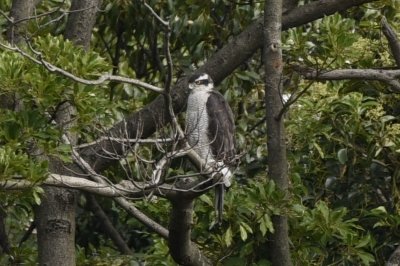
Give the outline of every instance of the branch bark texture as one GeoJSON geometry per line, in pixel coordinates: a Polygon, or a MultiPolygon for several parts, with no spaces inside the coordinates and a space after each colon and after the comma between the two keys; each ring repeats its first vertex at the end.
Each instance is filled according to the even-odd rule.
{"type": "Polygon", "coordinates": [[[15,44],[20,43],[26,33],[26,27],[27,21],[23,22],[19,21],[31,16],[36,6],[42,0],[13,0],[11,10],[9,17],[12,18],[13,22],[10,22],[8,27],[7,34],[7,38],[11,44],[15,44]]]}
{"type": "MultiPolygon", "coordinates": [[[[264,19],[264,44],[263,55],[265,70],[265,94],[266,112],[267,134],[268,166],[268,174],[275,182],[279,189],[287,192],[288,186],[288,171],[286,151],[284,123],[283,117],[278,118],[283,107],[281,81],[283,67],[281,42],[282,22],[282,0],[268,0],[265,2],[264,19]]],[[[275,231],[271,236],[271,254],[272,265],[277,266],[288,266],[292,265],[289,244],[287,217],[282,215],[273,215],[272,220],[275,231]]]]}
{"type": "Polygon", "coordinates": [[[89,49],[92,32],[96,19],[96,14],[100,7],[102,0],[85,0],[83,1],[72,1],[71,6],[71,12],[68,19],[64,36],[68,39],[72,40],[75,44],[83,46],[85,50],[89,49]]]}

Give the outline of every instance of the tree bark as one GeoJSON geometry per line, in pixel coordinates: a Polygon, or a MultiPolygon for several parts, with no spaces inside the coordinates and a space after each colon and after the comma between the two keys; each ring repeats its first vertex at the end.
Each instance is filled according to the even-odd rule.
{"type": "MultiPolygon", "coordinates": [[[[37,226],[39,257],[39,265],[45,265],[70,266],[75,265],[75,220],[76,192],[72,191],[74,190],[50,187],[46,187],[44,196],[41,205],[36,208],[35,218],[37,226]]],[[[71,7],[71,14],[68,19],[65,37],[69,39],[77,45],[81,45],[87,50],[90,45],[90,38],[93,28],[100,0],[73,0],[71,7]]],[[[76,143],[76,136],[70,134],[69,130],[73,123],[76,113],[75,107],[70,102],[66,102],[61,105],[56,114],[56,122],[61,128],[63,133],[67,135],[72,144],[76,143]]],[[[49,162],[51,172],[59,174],[68,174],[69,172],[63,163],[58,159],[50,157],[49,162]]],[[[80,170],[76,165],[68,165],[68,169],[80,170]]]]}
{"type": "Polygon", "coordinates": [[[208,258],[202,255],[201,251],[198,248],[191,240],[191,227],[193,223],[193,215],[194,199],[190,198],[184,198],[186,199],[174,200],[171,201],[172,207],[169,224],[169,237],[168,241],[169,245],[170,253],[173,258],[179,265],[192,266],[201,266],[212,265],[208,258]]]}
{"type": "Polygon", "coordinates": [[[391,255],[386,265],[387,266],[400,266],[400,247],[399,245],[391,255]]]}
{"type": "Polygon", "coordinates": [[[31,16],[36,6],[41,0],[13,0],[11,10],[9,17],[12,18],[13,22],[9,24],[7,32],[7,37],[8,41],[12,44],[16,44],[20,43],[26,33],[26,28],[27,20],[24,20],[31,16]]]}
{"type": "MultiPolygon", "coordinates": [[[[13,23],[9,23],[7,30],[7,41],[14,45],[20,43],[23,38],[23,34],[25,34],[26,26],[26,22],[21,22],[31,16],[36,6],[41,0],[13,0],[11,10],[9,16],[13,21],[13,23]]],[[[9,243],[5,225],[6,213],[0,205],[0,245],[4,253],[9,254],[11,250],[10,243],[9,243]]],[[[0,109],[18,110],[22,108],[22,105],[18,99],[18,96],[14,93],[8,93],[10,94],[0,95],[0,109]]]]}
{"type": "MultiPolygon", "coordinates": [[[[265,2],[264,19],[264,44],[263,55],[265,70],[265,92],[266,112],[267,134],[268,166],[268,174],[276,184],[279,189],[287,193],[288,183],[288,173],[285,138],[284,121],[283,117],[278,118],[283,107],[281,79],[283,66],[282,57],[281,30],[282,32],[282,0],[268,0],[265,2]]],[[[287,217],[282,215],[273,215],[272,220],[275,231],[271,236],[271,253],[272,265],[277,266],[288,266],[292,265],[289,244],[287,217]]]]}
{"type": "Polygon", "coordinates": [[[96,14],[100,7],[102,0],[92,0],[76,1],[77,0],[71,2],[71,9],[72,13],[69,15],[64,36],[68,39],[73,41],[77,45],[83,46],[85,50],[89,49],[92,32],[96,19],[96,14]]]}
{"type": "Polygon", "coordinates": [[[6,230],[5,224],[6,214],[4,210],[3,211],[2,206],[0,206],[0,248],[1,246],[0,255],[3,253],[7,254],[11,253],[9,252],[11,251],[7,233],[6,230]]]}
{"type": "Polygon", "coordinates": [[[45,188],[45,194],[40,206],[35,210],[37,230],[39,258],[39,265],[43,265],[52,266],[52,265],[67,266],[75,265],[75,209],[76,197],[73,191],[60,188],[45,188]]]}

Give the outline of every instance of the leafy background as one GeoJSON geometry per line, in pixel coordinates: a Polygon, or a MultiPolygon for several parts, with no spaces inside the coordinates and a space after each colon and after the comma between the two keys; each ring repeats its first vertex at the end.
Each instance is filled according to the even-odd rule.
{"type": "MultiPolygon", "coordinates": [[[[320,69],[394,67],[395,65],[380,29],[380,19],[385,16],[393,28],[400,33],[400,2],[395,0],[381,0],[286,31],[283,35],[285,70],[285,96],[307,90],[285,115],[290,177],[290,198],[285,198],[268,177],[266,137],[262,57],[258,53],[222,82],[218,88],[228,100],[235,113],[239,148],[243,157],[236,173],[236,182],[227,194],[224,221],[220,228],[210,226],[214,221],[212,194],[203,195],[196,202],[195,219],[192,238],[218,265],[268,265],[268,235],[274,232],[270,216],[284,213],[289,216],[292,256],[296,265],[382,265],[399,243],[399,210],[400,112],[399,97],[387,85],[376,82],[353,81],[314,82],[303,79],[293,71],[293,65],[302,65],[320,69]]],[[[0,56],[0,97],[16,91],[27,108],[16,112],[4,111],[0,112],[0,180],[18,176],[39,183],[47,171],[47,163],[38,163],[38,157],[28,155],[33,143],[47,154],[69,160],[69,148],[59,144],[60,132],[48,119],[61,102],[70,101],[77,105],[79,119],[74,131],[79,134],[81,144],[98,137],[98,126],[107,127],[127,113],[137,110],[155,98],[156,94],[127,84],[112,84],[101,86],[85,86],[53,74],[16,54],[2,50],[0,56]]],[[[47,60],[79,76],[93,78],[105,72],[128,76],[161,86],[166,76],[161,30],[139,1],[106,0],[97,22],[90,52],[86,53],[59,36],[65,27],[65,17],[55,21],[59,14],[41,18],[29,24],[33,46],[47,60]]],[[[256,18],[262,15],[263,2],[237,3],[231,1],[148,1],[155,11],[172,22],[171,48],[174,67],[174,78],[190,73],[256,18]]],[[[116,227],[135,251],[135,256],[121,256],[108,238],[101,231],[99,223],[86,208],[82,197],[78,205],[77,238],[78,265],[138,265],[139,260],[149,265],[174,265],[164,240],[153,234],[107,199],[98,199],[116,227]]],[[[7,214],[7,228],[12,248],[12,256],[0,258],[0,263],[5,264],[11,259],[33,265],[36,260],[35,234],[20,244],[21,239],[33,220],[32,206],[40,203],[41,188],[37,187],[23,192],[0,192],[3,209],[7,214]]],[[[137,206],[160,223],[167,225],[169,205],[164,199],[138,201],[137,206]]],[[[64,1],[44,1],[38,8],[38,13],[48,11],[60,6],[64,1]]],[[[10,1],[1,0],[0,10],[10,10],[10,1]]],[[[112,168],[106,173],[117,178],[122,169],[112,168]]],[[[5,36],[6,21],[0,17],[0,28],[5,36]]],[[[149,157],[157,156],[155,149],[145,148],[149,157]]],[[[64,10],[70,4],[66,0],[64,10]]]]}

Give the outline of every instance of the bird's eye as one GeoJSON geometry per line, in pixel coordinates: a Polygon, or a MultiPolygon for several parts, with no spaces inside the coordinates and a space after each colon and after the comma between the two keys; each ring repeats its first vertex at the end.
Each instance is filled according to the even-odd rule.
{"type": "Polygon", "coordinates": [[[203,85],[208,86],[209,82],[207,79],[202,79],[204,80],[199,80],[195,81],[195,84],[198,85],[203,85]]]}

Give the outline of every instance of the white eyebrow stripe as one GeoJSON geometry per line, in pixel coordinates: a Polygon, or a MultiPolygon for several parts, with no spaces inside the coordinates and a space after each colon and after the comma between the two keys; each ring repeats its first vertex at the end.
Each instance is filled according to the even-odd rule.
{"type": "Polygon", "coordinates": [[[200,76],[195,80],[197,81],[201,80],[208,79],[208,75],[206,74],[204,74],[200,76]]]}

